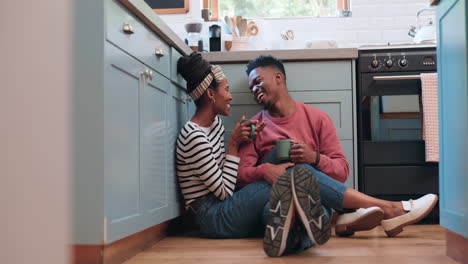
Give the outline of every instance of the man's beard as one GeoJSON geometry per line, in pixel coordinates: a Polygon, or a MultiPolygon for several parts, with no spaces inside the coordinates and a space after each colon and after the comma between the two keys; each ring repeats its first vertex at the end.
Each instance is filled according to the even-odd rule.
{"type": "Polygon", "coordinates": [[[269,101],[267,102],[263,105],[263,109],[265,110],[269,110],[271,108],[271,104],[269,101]]]}

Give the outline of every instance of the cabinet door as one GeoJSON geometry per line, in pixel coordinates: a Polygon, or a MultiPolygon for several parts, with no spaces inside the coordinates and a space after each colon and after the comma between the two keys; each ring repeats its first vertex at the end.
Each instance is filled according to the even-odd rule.
{"type": "Polygon", "coordinates": [[[352,90],[348,91],[318,91],[296,92],[290,92],[291,97],[295,100],[300,101],[306,104],[317,108],[327,113],[333,121],[339,137],[341,139],[346,139],[353,140],[353,119],[352,96],[352,90]]]}
{"type": "Polygon", "coordinates": [[[173,176],[169,174],[167,161],[169,154],[167,147],[169,140],[169,134],[167,105],[171,99],[169,93],[171,85],[169,79],[153,71],[151,77],[146,73],[144,84],[140,93],[140,198],[141,202],[140,207],[141,213],[145,215],[143,222],[145,227],[149,227],[160,223],[173,217],[172,213],[173,209],[170,205],[171,199],[169,195],[174,187],[170,182],[173,176]]]}
{"type": "Polygon", "coordinates": [[[437,56],[439,104],[440,160],[439,170],[440,218],[441,225],[454,232],[468,238],[468,168],[467,164],[468,150],[468,75],[467,36],[468,26],[466,1],[446,0],[440,2],[437,10],[438,26],[438,45],[437,56]]]}
{"type": "Polygon", "coordinates": [[[105,212],[107,228],[107,235],[106,242],[110,242],[134,232],[136,227],[134,223],[140,217],[139,178],[139,161],[140,157],[139,136],[139,95],[142,84],[140,76],[143,66],[137,61],[107,42],[105,47],[106,53],[104,95],[104,155],[105,159],[104,170],[105,187],[104,191],[105,199],[105,212]]]}
{"type": "Polygon", "coordinates": [[[111,44],[106,44],[105,84],[104,91],[105,133],[104,137],[105,175],[105,207],[106,243],[112,242],[175,217],[177,202],[175,196],[174,173],[167,168],[172,167],[173,161],[168,148],[168,142],[173,141],[174,133],[168,126],[169,119],[167,106],[171,100],[169,93],[171,85],[167,78],[155,72],[149,73],[147,67],[111,44]]]}
{"type": "Polygon", "coordinates": [[[168,170],[168,203],[173,210],[172,213],[174,217],[180,215],[181,205],[183,202],[182,198],[178,190],[175,159],[175,148],[178,135],[181,129],[191,116],[189,116],[189,110],[186,90],[180,86],[175,84],[171,84],[170,95],[167,106],[167,136],[166,140],[167,152],[166,162],[168,170]]]}

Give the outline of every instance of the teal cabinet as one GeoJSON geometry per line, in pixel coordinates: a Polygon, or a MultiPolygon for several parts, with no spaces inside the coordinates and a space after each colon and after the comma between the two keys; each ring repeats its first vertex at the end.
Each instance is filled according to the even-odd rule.
{"type": "Polygon", "coordinates": [[[106,241],[114,241],[173,218],[179,215],[179,202],[177,198],[177,189],[175,173],[174,154],[175,139],[180,129],[188,117],[188,105],[186,91],[175,85],[166,77],[154,71],[147,66],[108,42],[105,46],[106,55],[105,61],[104,110],[104,152],[105,192],[106,241]]]}
{"type": "MultiPolygon", "coordinates": [[[[176,61],[188,47],[175,47],[174,41],[168,37],[172,34],[165,25],[157,23],[156,27],[166,27],[163,31],[152,30],[116,0],[99,1],[76,1],[77,12],[84,15],[77,18],[75,61],[76,74],[73,101],[74,108],[73,125],[75,151],[74,156],[73,211],[74,227],[72,244],[87,245],[106,245],[179,216],[181,208],[176,179],[174,159],[175,140],[180,129],[189,117],[189,113],[194,107],[185,90],[185,83],[176,70],[176,61]],[[132,33],[128,30],[125,25],[130,25],[132,33]]],[[[148,6],[144,14],[148,17],[157,16],[148,6]]],[[[153,22],[159,20],[153,17],[153,22]]],[[[137,3],[145,4],[142,0],[137,3]]]]}
{"type": "MultiPolygon", "coordinates": [[[[355,92],[353,60],[343,60],[339,61],[304,61],[300,62],[292,61],[284,61],[285,70],[287,75],[288,89],[293,99],[315,107],[324,111],[331,117],[337,130],[337,133],[350,166],[350,174],[346,183],[348,186],[353,187],[357,186],[355,169],[356,141],[355,137],[356,133],[355,118],[354,96],[355,92]]],[[[244,63],[220,63],[224,71],[229,80],[230,89],[233,95],[233,99],[231,103],[231,113],[229,117],[222,117],[226,128],[226,139],[227,139],[235,124],[244,114],[249,118],[262,109],[254,100],[248,89],[248,82],[245,70],[247,65],[244,63]]]]}
{"type": "Polygon", "coordinates": [[[437,54],[439,106],[439,146],[440,162],[439,169],[440,219],[441,225],[468,239],[468,141],[467,137],[468,133],[468,58],[467,54],[468,36],[468,6],[466,0],[442,0],[437,7],[438,31],[438,47],[437,54]]]}

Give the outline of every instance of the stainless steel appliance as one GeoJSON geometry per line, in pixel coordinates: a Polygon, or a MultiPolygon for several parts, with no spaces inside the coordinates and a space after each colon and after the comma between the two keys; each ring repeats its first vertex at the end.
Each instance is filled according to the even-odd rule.
{"type": "MultiPolygon", "coordinates": [[[[360,191],[373,196],[391,200],[413,199],[427,193],[438,193],[438,163],[425,163],[425,147],[422,138],[422,112],[420,104],[421,85],[420,74],[425,73],[436,72],[436,48],[432,45],[397,45],[393,46],[360,47],[357,64],[357,79],[358,87],[357,92],[358,130],[358,179],[360,191]]],[[[435,209],[431,218],[439,217],[435,209]]]]}

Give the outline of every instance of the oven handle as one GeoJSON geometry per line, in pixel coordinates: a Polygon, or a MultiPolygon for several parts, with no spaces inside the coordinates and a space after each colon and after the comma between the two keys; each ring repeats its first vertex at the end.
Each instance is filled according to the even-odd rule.
{"type": "Polygon", "coordinates": [[[373,80],[378,81],[386,81],[403,80],[420,80],[420,75],[400,75],[398,76],[375,76],[374,75],[373,80]]]}

